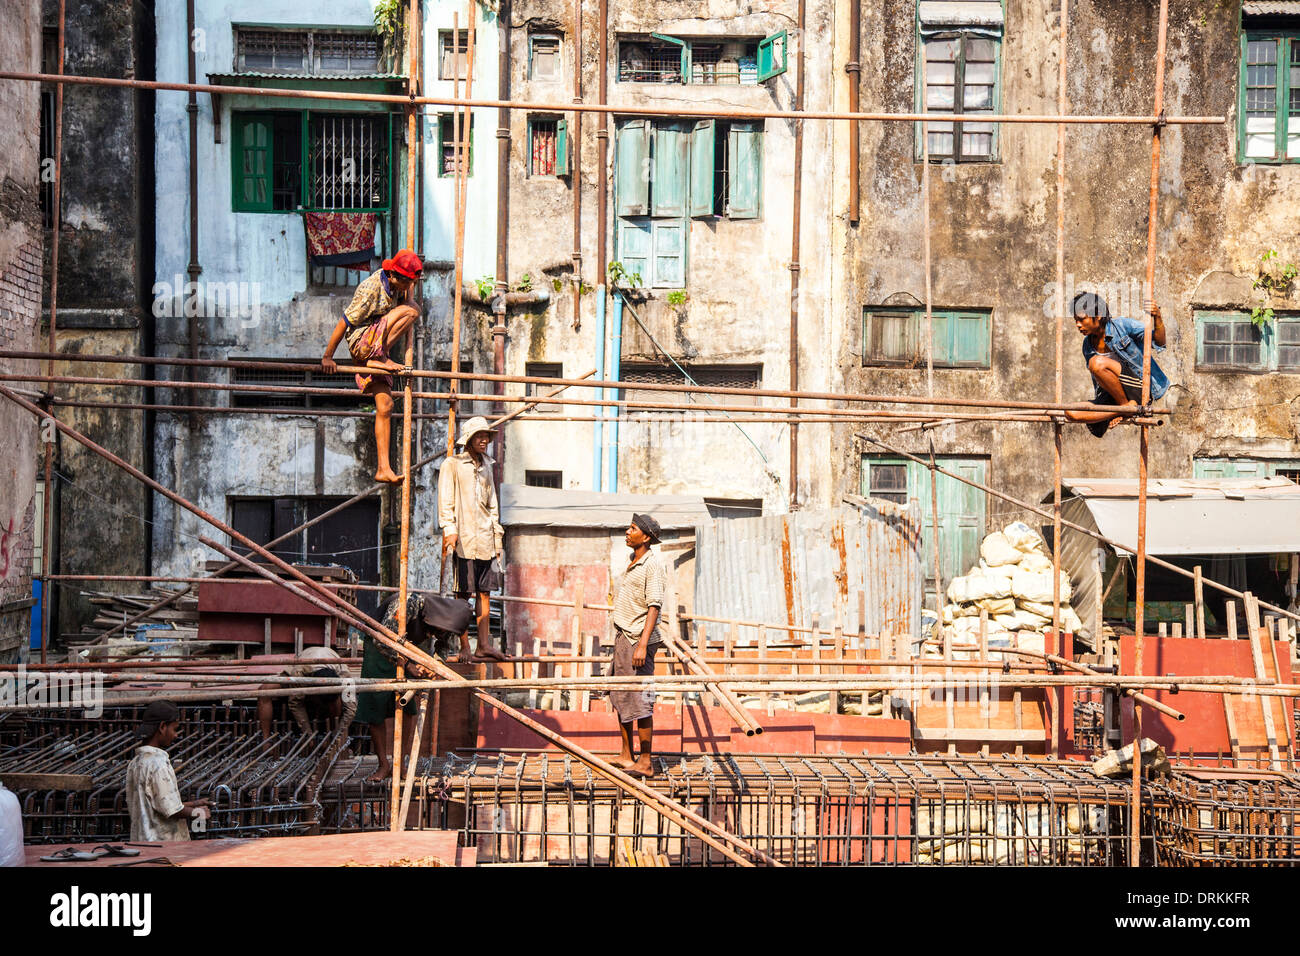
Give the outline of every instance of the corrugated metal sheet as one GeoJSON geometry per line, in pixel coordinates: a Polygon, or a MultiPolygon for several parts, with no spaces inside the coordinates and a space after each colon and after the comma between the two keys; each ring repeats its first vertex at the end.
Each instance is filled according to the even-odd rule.
{"type": "MultiPolygon", "coordinates": [[[[1061,567],[1070,577],[1072,594],[1069,602],[1084,624],[1075,637],[1091,646],[1096,628],[1099,598],[1105,582],[1099,588],[1097,580],[1098,549],[1106,547],[1087,534],[1063,526],[1061,538],[1061,567]]],[[[1079,497],[1062,501],[1062,519],[1095,530],[1096,524],[1084,500],[1079,497]]]]}
{"type": "MultiPolygon", "coordinates": [[[[863,499],[862,506],[845,506],[830,511],[712,521],[696,530],[695,614],[811,627],[814,613],[828,632],[838,616],[849,634],[858,628],[858,591],[865,592],[865,632],[919,634],[923,581],[920,530],[916,510],[888,502],[863,499]]],[[[740,638],[747,642],[757,639],[753,629],[742,629],[740,638]]],[[[710,637],[719,637],[719,625],[710,629],[710,637]]]]}
{"type": "Polygon", "coordinates": [[[1286,15],[1300,15],[1300,0],[1247,0],[1243,4],[1243,14],[1247,16],[1286,15]]]}
{"type": "Polygon", "coordinates": [[[693,528],[712,519],[702,496],[690,495],[643,495],[564,490],[506,484],[501,487],[500,503],[502,524],[506,527],[517,526],[611,529],[626,528],[634,512],[653,515],[664,531],[693,528]]]}

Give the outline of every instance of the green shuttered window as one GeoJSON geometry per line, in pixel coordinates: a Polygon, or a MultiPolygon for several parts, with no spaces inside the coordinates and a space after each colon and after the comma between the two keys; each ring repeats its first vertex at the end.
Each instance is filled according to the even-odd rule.
{"type": "Polygon", "coordinates": [[[259,212],[270,212],[272,208],[271,172],[272,168],[271,117],[265,114],[234,114],[232,118],[232,159],[233,207],[234,211],[259,212]]]}
{"type": "Polygon", "coordinates": [[[1272,322],[1260,327],[1254,326],[1248,312],[1207,312],[1194,313],[1197,338],[1197,369],[1203,371],[1236,371],[1300,373],[1300,312],[1276,312],[1272,322]]]}
{"type": "Polygon", "coordinates": [[[1300,162],[1300,29],[1264,31],[1248,31],[1242,34],[1239,82],[1237,157],[1239,162],[1254,163],[1300,162]]]}
{"type": "MultiPolygon", "coordinates": [[[[864,313],[863,340],[863,365],[872,366],[925,368],[926,363],[926,340],[925,313],[923,309],[909,309],[865,308],[864,313]]],[[[932,310],[934,352],[933,363],[935,367],[958,368],[989,368],[991,354],[991,310],[932,310]]]]}

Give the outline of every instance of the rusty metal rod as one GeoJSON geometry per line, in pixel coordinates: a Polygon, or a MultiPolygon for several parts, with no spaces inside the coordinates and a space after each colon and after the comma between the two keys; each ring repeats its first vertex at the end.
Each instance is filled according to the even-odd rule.
{"type": "MultiPolygon", "coordinates": [[[[220,96],[244,96],[387,103],[405,108],[414,103],[420,106],[453,106],[562,113],[572,111],[626,115],[662,116],[667,108],[674,116],[710,118],[909,122],[933,121],[940,122],[962,121],[963,114],[933,112],[915,113],[730,109],[691,107],[678,104],[650,106],[593,104],[555,101],[479,99],[438,96],[415,96],[207,84],[196,84],[0,70],[0,79],[79,85],[130,87],[158,91],[214,93],[220,96]]],[[[1157,116],[1120,114],[1114,115],[1075,115],[1063,118],[1054,114],[994,114],[980,116],[980,122],[1053,125],[1062,122],[1081,125],[1120,125],[1149,126],[1161,119],[1157,116]]],[[[1224,125],[1228,120],[1223,116],[1177,116],[1163,118],[1168,125],[1224,125]]]]}
{"type": "MultiPolygon", "coordinates": [[[[791,398],[876,404],[914,404],[985,408],[1024,409],[1035,411],[1096,411],[1096,406],[1089,402],[1031,402],[991,398],[931,397],[906,394],[886,395],[865,393],[746,388],[689,384],[638,382],[637,391],[655,391],[743,396],[747,398],[791,398]]],[[[591,379],[569,379],[537,376],[408,369],[396,374],[417,377],[604,389],[622,389],[628,383],[591,379]]],[[[236,386],[232,384],[175,382],[162,380],[147,380],[149,386],[163,388],[184,388],[193,385],[212,385],[221,390],[247,390],[272,393],[282,391],[300,394],[361,394],[355,389],[315,389],[305,386],[272,386],[266,385],[236,386]]],[[[113,362],[163,364],[188,364],[186,360],[93,355],[78,356],[58,355],[60,361],[113,362]]],[[[303,363],[258,362],[254,363],[200,360],[200,364],[218,368],[256,366],[252,370],[304,369],[303,363]]],[[[141,381],[120,379],[68,378],[69,382],[78,384],[141,385],[141,381]]],[[[45,358],[45,353],[0,351],[0,358],[45,358]]],[[[373,373],[373,369],[339,364],[338,371],[344,373],[373,373]]],[[[491,401],[534,401],[527,397],[493,395],[491,401]]],[[[1112,410],[1119,415],[1137,415],[1137,409],[1120,406],[1112,410]]],[[[16,375],[0,380],[31,381],[45,377],[16,375]]],[[[585,404],[573,398],[549,404],[585,404]]],[[[445,398],[441,393],[421,393],[420,397],[445,398]]],[[[1169,410],[1151,410],[1152,415],[1169,415],[1169,410]]],[[[638,407],[655,407],[633,402],[638,407]]]]}
{"type": "MultiPolygon", "coordinates": [[[[939,473],[981,490],[993,496],[1050,520],[1053,516],[1051,512],[948,470],[938,467],[939,473]]],[[[1135,554],[1134,547],[1124,544],[1069,520],[1062,519],[1062,526],[1080,532],[1117,550],[1135,554]]],[[[881,440],[858,432],[857,437],[924,466],[930,467],[924,459],[903,451],[881,440]]],[[[1153,555],[1145,557],[1148,562],[1191,579],[1195,578],[1194,573],[1153,555]]],[[[1244,600],[1244,593],[1202,576],[1203,585],[1208,585],[1222,592],[1244,600]]],[[[1260,601],[1259,605],[1281,615],[1300,621],[1300,614],[1260,601]]]]}
{"type": "MultiPolygon", "coordinates": [[[[1162,121],[1158,119],[1152,127],[1146,258],[1146,289],[1152,304],[1144,310],[1142,385],[1142,406],[1150,404],[1150,375],[1152,352],[1152,313],[1155,296],[1154,290],[1162,121]]],[[[1135,553],[1135,671],[1140,674],[1143,669],[1143,650],[1146,572],[1147,493],[1149,447],[1149,432],[1142,426],[1139,433],[1139,464],[1137,518],[1137,549],[1135,553]]],[[[1132,804],[1131,808],[1130,867],[1140,866],[1141,740],[1141,708],[1135,700],[1133,715],[1132,804]]],[[[1153,114],[1159,118],[1163,113],[1166,44],[1168,19],[1168,0],[1160,0],[1155,70],[1153,114]]]]}

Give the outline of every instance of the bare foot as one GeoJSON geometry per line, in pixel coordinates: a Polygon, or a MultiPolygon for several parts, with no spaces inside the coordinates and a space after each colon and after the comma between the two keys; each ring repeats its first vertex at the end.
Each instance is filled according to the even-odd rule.
{"type": "Polygon", "coordinates": [[[649,758],[644,755],[635,762],[624,769],[629,775],[648,779],[656,776],[656,772],[649,758]]]}
{"type": "Polygon", "coordinates": [[[391,762],[385,762],[385,764],[380,766],[374,773],[365,778],[366,782],[371,783],[379,783],[390,778],[392,773],[391,762]]]}
{"type": "Polygon", "coordinates": [[[630,757],[625,757],[620,756],[611,758],[609,762],[614,766],[625,771],[626,771],[633,766],[634,762],[630,757]]]}
{"type": "Polygon", "coordinates": [[[367,367],[378,369],[388,372],[400,372],[405,367],[401,364],[391,359],[386,359],[380,360],[372,359],[367,362],[367,367]]]}
{"type": "Polygon", "coordinates": [[[378,468],[374,476],[375,481],[381,483],[399,484],[404,479],[390,469],[378,468]]]}
{"type": "Polygon", "coordinates": [[[490,646],[480,646],[471,659],[476,662],[494,661],[503,662],[507,662],[511,659],[501,652],[490,646]]]}

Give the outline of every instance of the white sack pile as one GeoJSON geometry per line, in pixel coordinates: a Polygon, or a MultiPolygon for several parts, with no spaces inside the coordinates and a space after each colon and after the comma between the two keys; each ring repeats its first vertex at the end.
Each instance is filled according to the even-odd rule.
{"type": "MultiPolygon", "coordinates": [[[[1041,536],[1024,522],[1016,522],[985,537],[980,547],[981,561],[965,575],[952,579],[947,590],[948,603],[942,610],[944,626],[952,629],[956,643],[972,643],[978,640],[980,611],[987,611],[989,620],[987,633],[992,644],[1009,644],[1041,651],[1044,647],[1043,633],[1051,626],[1053,590],[1051,557],[1041,536]]],[[[1069,577],[1063,570],[1060,574],[1061,622],[1064,631],[1077,633],[1083,623],[1068,603],[1072,593],[1069,577]]]]}

